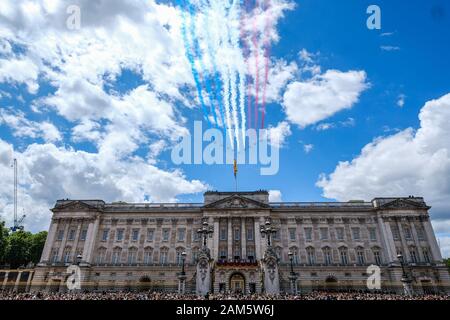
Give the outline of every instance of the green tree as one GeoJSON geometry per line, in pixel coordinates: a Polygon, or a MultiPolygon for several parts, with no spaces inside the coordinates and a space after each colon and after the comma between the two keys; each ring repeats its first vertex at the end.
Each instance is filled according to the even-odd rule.
{"type": "Polygon", "coordinates": [[[5,257],[6,262],[10,264],[10,267],[14,269],[22,266],[26,266],[30,260],[30,249],[32,241],[32,235],[30,232],[22,231],[17,231],[10,234],[8,238],[5,257]]]}
{"type": "Polygon", "coordinates": [[[44,247],[47,236],[47,231],[42,231],[40,232],[32,235],[31,238],[31,242],[29,254],[30,261],[34,263],[35,264],[39,262],[41,257],[42,252],[44,247]]]}
{"type": "Polygon", "coordinates": [[[447,266],[450,271],[450,258],[446,258],[448,259],[443,259],[444,262],[447,266]]]}
{"type": "Polygon", "coordinates": [[[7,244],[8,239],[9,231],[5,226],[5,222],[4,221],[0,221],[0,266],[5,264],[5,256],[6,252],[7,244]]]}

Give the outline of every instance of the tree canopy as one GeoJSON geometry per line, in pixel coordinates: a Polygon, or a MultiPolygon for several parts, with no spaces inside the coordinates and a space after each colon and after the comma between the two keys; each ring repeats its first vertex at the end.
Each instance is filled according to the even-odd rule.
{"type": "Polygon", "coordinates": [[[44,231],[34,234],[30,232],[21,230],[22,231],[10,232],[5,226],[5,222],[0,222],[0,265],[7,265],[11,268],[17,268],[21,266],[26,266],[30,263],[38,263],[40,259],[47,235],[47,231],[44,231]]]}

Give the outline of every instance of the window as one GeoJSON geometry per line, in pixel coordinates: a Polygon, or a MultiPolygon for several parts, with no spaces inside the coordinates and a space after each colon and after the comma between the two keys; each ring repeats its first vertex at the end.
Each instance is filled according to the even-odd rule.
{"type": "Polygon", "coordinates": [[[152,249],[145,249],[144,254],[144,264],[146,265],[150,265],[152,262],[152,256],[153,252],[152,249]]]}
{"type": "Polygon", "coordinates": [[[117,231],[117,235],[116,240],[118,241],[122,241],[123,239],[124,230],[122,229],[118,229],[117,231]]]}
{"type": "Polygon", "coordinates": [[[57,235],[57,239],[58,241],[62,241],[64,236],[64,230],[59,230],[57,235]]]}
{"type": "Polygon", "coordinates": [[[168,254],[167,249],[162,249],[160,252],[160,263],[164,265],[165,264],[167,263],[167,258],[168,254]]]}
{"type": "Polygon", "coordinates": [[[110,229],[104,229],[102,235],[102,241],[106,241],[108,240],[109,230],[110,229]]]}
{"type": "Polygon", "coordinates": [[[375,241],[377,240],[376,229],[374,228],[369,228],[369,236],[371,241],[375,241]]]}
{"type": "Polygon", "coordinates": [[[223,247],[220,251],[220,259],[225,260],[227,259],[227,252],[223,247]]]}
{"type": "Polygon", "coordinates": [[[240,228],[236,227],[234,230],[234,240],[240,240],[240,228]]]}
{"type": "Polygon", "coordinates": [[[152,242],[154,239],[154,229],[147,229],[147,241],[152,242]]]}
{"type": "Polygon", "coordinates": [[[198,248],[194,248],[192,251],[192,262],[195,263],[197,262],[199,252],[198,248]]]}
{"type": "Polygon", "coordinates": [[[403,227],[404,231],[405,239],[407,240],[411,240],[412,238],[411,230],[409,226],[405,226],[403,227]]]}
{"type": "Polygon", "coordinates": [[[85,241],[87,236],[87,229],[83,229],[81,232],[80,240],[83,241],[85,241]]]}
{"type": "Polygon", "coordinates": [[[66,264],[70,262],[71,260],[71,250],[72,249],[69,248],[65,249],[64,256],[64,263],[66,263],[66,264]]]}
{"type": "Polygon", "coordinates": [[[132,232],[132,241],[136,241],[135,242],[139,240],[139,229],[133,229],[132,232]]]}
{"type": "Polygon", "coordinates": [[[275,230],[274,234],[273,235],[273,239],[275,240],[279,240],[280,238],[280,230],[275,230]]]}
{"type": "Polygon", "coordinates": [[[363,265],[365,264],[365,260],[364,249],[362,248],[358,248],[356,249],[357,255],[357,262],[359,265],[363,265]]]}
{"type": "Polygon", "coordinates": [[[379,249],[374,249],[373,252],[374,256],[375,264],[379,266],[380,265],[382,264],[381,257],[381,255],[379,249]]]}
{"type": "Polygon", "coordinates": [[[418,259],[417,260],[417,255],[415,247],[410,247],[409,252],[410,250],[410,259],[412,263],[417,263],[418,259]]]}
{"type": "Polygon", "coordinates": [[[182,256],[182,254],[184,250],[182,249],[177,249],[176,254],[176,264],[178,265],[182,265],[183,254],[182,256]]]}
{"type": "Polygon", "coordinates": [[[292,258],[293,262],[294,265],[298,265],[300,261],[299,259],[298,252],[297,248],[293,247],[295,248],[291,248],[290,250],[292,254],[292,258]]]}
{"type": "Polygon", "coordinates": [[[425,235],[424,228],[421,226],[417,226],[416,228],[417,232],[418,240],[423,241],[425,240],[425,235]]]}
{"type": "Polygon", "coordinates": [[[360,240],[360,229],[358,227],[354,227],[353,229],[352,227],[352,232],[353,240],[360,240]]]}
{"type": "Polygon", "coordinates": [[[163,241],[167,241],[169,240],[170,230],[171,229],[163,229],[162,231],[163,241]]]}
{"type": "Polygon", "coordinates": [[[423,248],[422,251],[424,259],[426,263],[430,263],[431,261],[429,252],[428,248],[423,248]]]}
{"type": "Polygon", "coordinates": [[[220,240],[227,240],[227,229],[223,227],[220,230],[220,240]]]}
{"type": "Polygon", "coordinates": [[[315,253],[314,248],[310,247],[309,246],[306,250],[307,252],[308,264],[313,265],[315,264],[315,253]]]}
{"type": "Polygon", "coordinates": [[[344,240],[344,228],[340,227],[339,227],[337,228],[336,229],[336,236],[337,240],[344,240]]]}
{"type": "Polygon", "coordinates": [[[323,240],[328,240],[328,228],[320,228],[320,239],[323,240]]]}
{"type": "Polygon", "coordinates": [[[305,240],[307,241],[311,241],[312,239],[312,228],[309,227],[304,229],[305,231],[305,240]]]}
{"type": "Polygon", "coordinates": [[[240,248],[238,245],[234,247],[234,260],[238,261],[240,260],[241,252],[240,248]]]}
{"type": "Polygon", "coordinates": [[[128,251],[128,264],[135,264],[136,262],[137,253],[137,249],[135,248],[130,248],[128,251]]]}
{"type": "Polygon", "coordinates": [[[103,264],[105,262],[106,254],[106,249],[104,248],[100,248],[98,251],[97,259],[97,263],[99,264],[103,264]]]}
{"type": "Polygon", "coordinates": [[[251,247],[250,249],[248,249],[247,253],[247,257],[249,261],[253,262],[255,258],[254,251],[251,247]]]}
{"type": "Polygon", "coordinates": [[[392,230],[393,239],[395,240],[399,240],[400,238],[400,234],[398,226],[392,226],[391,230],[392,230]]]}
{"type": "Polygon", "coordinates": [[[253,241],[254,239],[254,237],[253,228],[248,228],[247,231],[247,240],[249,241],[253,241]]]}
{"type": "Polygon", "coordinates": [[[185,230],[184,228],[180,228],[179,230],[178,228],[178,241],[185,241],[185,230]]]}
{"type": "Polygon", "coordinates": [[[69,241],[73,241],[75,237],[75,229],[72,229],[69,231],[69,235],[68,239],[69,241]]]}
{"type": "Polygon", "coordinates": [[[343,265],[347,265],[348,263],[348,252],[346,248],[340,248],[339,250],[340,254],[341,264],[343,265]]]}
{"type": "Polygon", "coordinates": [[[198,230],[194,230],[193,233],[193,237],[194,241],[200,241],[201,236],[200,235],[197,231],[198,230]]]}
{"type": "Polygon", "coordinates": [[[329,265],[333,263],[332,262],[331,249],[328,247],[324,247],[326,248],[323,248],[324,261],[325,265],[329,265]]]}
{"type": "Polygon", "coordinates": [[[52,253],[52,257],[51,259],[52,263],[57,263],[58,261],[58,249],[56,248],[54,249],[53,249],[52,253]]]}
{"type": "Polygon", "coordinates": [[[121,249],[119,248],[115,248],[117,249],[114,249],[112,256],[112,264],[118,264],[120,261],[121,249]]]}
{"type": "Polygon", "coordinates": [[[291,241],[295,241],[296,239],[296,229],[294,228],[290,228],[289,231],[289,237],[291,241]]]}

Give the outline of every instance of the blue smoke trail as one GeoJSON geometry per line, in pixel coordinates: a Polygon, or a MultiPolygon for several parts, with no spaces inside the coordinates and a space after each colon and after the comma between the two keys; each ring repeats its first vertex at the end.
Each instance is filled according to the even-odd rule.
{"type": "MultiPolygon", "coordinates": [[[[198,39],[196,36],[195,27],[194,22],[193,24],[191,19],[191,21],[190,26],[190,32],[194,46],[194,53],[195,57],[198,57],[201,71],[202,69],[203,78],[205,83],[206,93],[208,94],[209,98],[212,108],[213,117],[215,122],[215,125],[218,126],[217,118],[215,109],[212,105],[211,93],[212,91],[209,79],[203,71],[205,70],[204,64],[201,55],[198,39]]],[[[189,15],[190,13],[191,18],[192,19],[195,15],[194,10],[192,3],[188,0],[189,15]]]]}
{"type": "Polygon", "coordinates": [[[195,67],[195,63],[194,61],[186,31],[186,17],[185,13],[183,9],[183,5],[182,0],[177,0],[177,3],[180,7],[182,15],[182,26],[181,30],[185,48],[186,54],[189,61],[196,86],[200,102],[206,119],[209,125],[211,125],[208,115],[209,114],[207,109],[203,98],[201,85],[198,72],[195,67]]]}
{"type": "MultiPolygon", "coordinates": [[[[226,132],[226,129],[224,111],[221,99],[221,95],[220,93],[222,89],[221,86],[221,81],[219,77],[219,74],[215,56],[211,43],[209,28],[207,26],[206,31],[207,43],[208,53],[212,62],[214,81],[216,85],[215,86],[214,97],[218,103],[221,120],[223,126],[226,132]]],[[[208,5],[209,4],[209,0],[202,0],[202,5],[204,4],[208,5]]],[[[210,15],[206,15],[208,19],[208,25],[210,21],[210,15]]]]}

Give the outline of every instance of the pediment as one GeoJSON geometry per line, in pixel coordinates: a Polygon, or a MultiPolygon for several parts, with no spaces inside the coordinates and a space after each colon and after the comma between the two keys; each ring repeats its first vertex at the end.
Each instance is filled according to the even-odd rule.
{"type": "Polygon", "coordinates": [[[90,211],[101,211],[96,207],[91,205],[85,202],[77,200],[75,200],[60,205],[54,206],[56,207],[52,209],[52,211],[65,212],[71,212],[90,211]]]}
{"type": "Polygon", "coordinates": [[[429,208],[424,203],[420,203],[418,202],[405,199],[397,199],[384,204],[379,208],[386,209],[425,209],[429,208]]]}
{"type": "Polygon", "coordinates": [[[208,209],[265,209],[269,208],[269,205],[255,200],[237,195],[234,195],[227,197],[208,204],[202,207],[208,209]]]}

